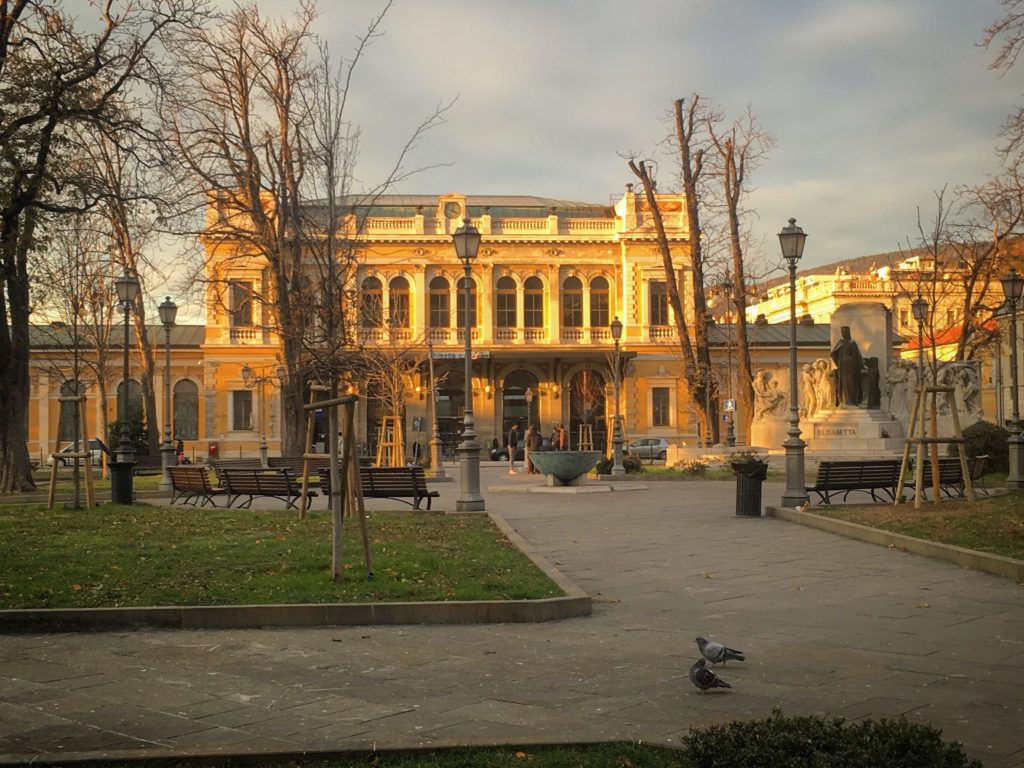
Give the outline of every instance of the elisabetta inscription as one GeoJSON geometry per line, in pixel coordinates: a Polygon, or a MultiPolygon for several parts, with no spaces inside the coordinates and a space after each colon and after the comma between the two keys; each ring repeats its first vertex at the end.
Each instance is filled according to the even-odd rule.
{"type": "Polygon", "coordinates": [[[857,432],[856,428],[846,428],[817,426],[816,424],[815,431],[815,437],[822,437],[847,436],[856,436],[857,432]]]}

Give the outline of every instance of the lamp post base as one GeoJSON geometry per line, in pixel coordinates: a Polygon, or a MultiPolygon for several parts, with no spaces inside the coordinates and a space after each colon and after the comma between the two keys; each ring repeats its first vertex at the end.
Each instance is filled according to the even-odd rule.
{"type": "Polygon", "coordinates": [[[430,459],[430,469],[425,473],[428,478],[441,479],[445,479],[446,476],[442,461],[442,444],[439,438],[434,437],[429,443],[430,459]]]}
{"type": "Polygon", "coordinates": [[[172,487],[168,468],[175,465],[175,449],[173,444],[169,441],[165,441],[160,448],[161,454],[161,458],[162,476],[157,488],[161,491],[170,491],[172,487]]]}
{"type": "Polygon", "coordinates": [[[1018,424],[1008,440],[1009,456],[1009,470],[1005,486],[1009,490],[1024,490],[1024,437],[1021,432],[1018,424]]]}
{"type": "Polygon", "coordinates": [[[786,457],[786,488],[781,499],[782,506],[790,508],[797,508],[808,502],[809,498],[805,485],[805,463],[804,451],[807,444],[800,439],[798,429],[795,437],[791,432],[789,437],[783,444],[786,457]]]}
{"type": "Polygon", "coordinates": [[[263,467],[268,467],[268,445],[265,436],[261,436],[259,450],[261,463],[263,467]]]}
{"type": "Polygon", "coordinates": [[[474,440],[466,440],[459,445],[458,450],[460,457],[460,494],[456,504],[456,512],[480,512],[485,511],[485,503],[480,491],[480,444],[474,440]]]}

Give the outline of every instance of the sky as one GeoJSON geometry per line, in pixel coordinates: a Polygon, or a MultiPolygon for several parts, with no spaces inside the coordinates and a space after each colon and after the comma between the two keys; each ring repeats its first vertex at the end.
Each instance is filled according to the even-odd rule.
{"type": "MultiPolygon", "coordinates": [[[[671,127],[666,120],[673,100],[696,93],[713,102],[731,119],[740,117],[748,103],[778,143],[754,176],[750,205],[758,214],[753,229],[769,259],[778,258],[777,233],[793,216],[809,235],[801,268],[896,249],[915,233],[919,205],[926,220],[934,214],[936,190],[980,182],[998,170],[998,128],[1021,97],[1024,67],[1001,78],[986,68],[993,54],[980,47],[984,27],[1001,15],[998,0],[830,0],[801,2],[785,0],[506,0],[397,0],[384,21],[384,34],[366,53],[355,75],[349,116],[363,128],[357,176],[369,186],[383,178],[413,129],[439,103],[456,99],[443,124],[420,141],[410,164],[433,167],[403,182],[397,191],[408,194],[525,194],[607,204],[633,179],[621,155],[659,158],[659,188],[672,189],[675,162],[658,148],[671,127]]],[[[321,0],[322,16],[316,28],[337,55],[347,55],[381,1],[321,0]]],[[[258,0],[262,13],[289,14],[293,0],[258,0]]]]}

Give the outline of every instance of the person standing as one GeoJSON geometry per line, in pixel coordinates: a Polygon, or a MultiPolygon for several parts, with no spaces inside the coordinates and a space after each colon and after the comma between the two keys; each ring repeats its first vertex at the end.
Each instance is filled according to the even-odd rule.
{"type": "Polygon", "coordinates": [[[513,422],[507,436],[507,443],[509,458],[509,474],[516,474],[515,462],[519,439],[519,426],[518,422],[513,422]]]}
{"type": "Polygon", "coordinates": [[[541,439],[540,434],[535,425],[531,423],[528,429],[525,437],[524,452],[524,461],[526,466],[527,474],[535,474],[536,472],[531,459],[531,452],[538,450],[541,444],[541,439]]]}

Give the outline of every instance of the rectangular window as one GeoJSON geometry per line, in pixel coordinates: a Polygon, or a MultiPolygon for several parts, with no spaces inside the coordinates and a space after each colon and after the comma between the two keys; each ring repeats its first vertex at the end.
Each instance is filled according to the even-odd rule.
{"type": "Polygon", "coordinates": [[[909,325],[909,313],[907,309],[899,309],[900,326],[903,327],[909,325]]]}
{"type": "Polygon", "coordinates": [[[590,324],[592,328],[607,328],[609,325],[609,297],[607,293],[592,293],[590,304],[591,308],[590,319],[590,324]]]}
{"type": "Polygon", "coordinates": [[[232,281],[230,285],[230,318],[232,327],[253,326],[252,286],[252,282],[232,281]]]}
{"type": "Polygon", "coordinates": [[[649,286],[650,310],[650,324],[656,326],[663,325],[661,326],[669,325],[669,305],[667,289],[667,284],[662,281],[650,281],[649,286]]]}
{"type": "Polygon", "coordinates": [[[659,427],[666,427],[671,426],[669,387],[652,387],[652,426],[659,427]]]}
{"type": "Polygon", "coordinates": [[[583,298],[581,293],[568,292],[564,292],[562,297],[563,303],[562,311],[563,313],[563,319],[562,326],[568,328],[579,328],[583,326],[583,298]]]}
{"type": "Polygon", "coordinates": [[[448,292],[432,291],[430,295],[429,324],[431,328],[448,328],[450,324],[450,298],[448,292]]]}
{"type": "Polygon", "coordinates": [[[517,296],[515,292],[507,292],[499,291],[496,297],[496,314],[497,326],[504,328],[512,328],[517,326],[516,317],[516,304],[517,296]]]}
{"type": "Polygon", "coordinates": [[[524,293],[524,327],[531,328],[542,328],[544,324],[543,291],[530,292],[529,290],[524,293]]]}
{"type": "Polygon", "coordinates": [[[232,424],[231,428],[234,430],[249,430],[253,429],[253,394],[251,390],[237,390],[232,392],[232,424]]]}
{"type": "Polygon", "coordinates": [[[948,329],[954,326],[956,322],[956,311],[953,309],[947,309],[946,318],[946,323],[948,329]]]}

